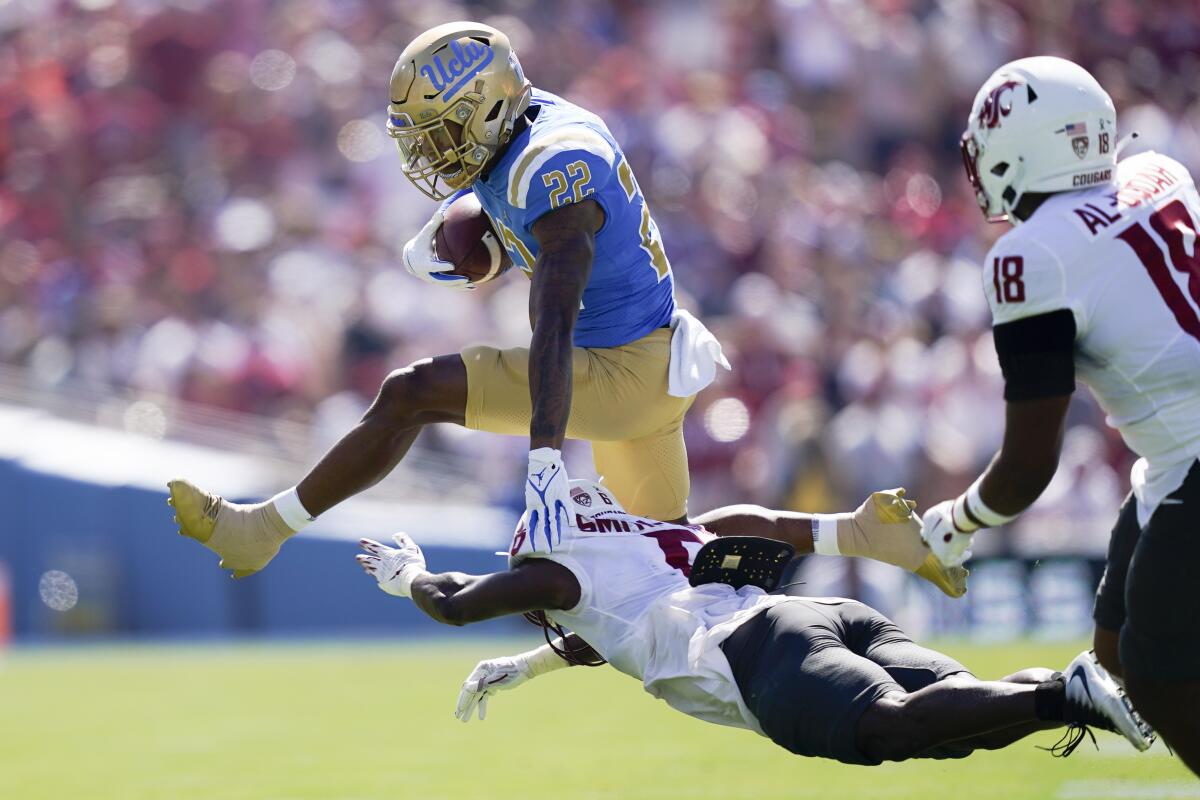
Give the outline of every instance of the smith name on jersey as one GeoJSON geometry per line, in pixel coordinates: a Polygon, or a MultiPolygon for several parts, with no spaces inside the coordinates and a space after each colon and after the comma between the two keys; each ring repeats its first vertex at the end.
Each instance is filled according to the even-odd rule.
{"type": "Polygon", "coordinates": [[[1132,481],[1142,525],[1161,501],[1181,484],[1192,463],[1200,456],[1200,252],[1197,248],[1200,202],[1194,182],[1182,164],[1150,151],[1121,161],[1114,180],[1096,188],[1053,195],[1024,223],[1001,237],[989,254],[983,278],[995,325],[1066,309],[1072,313],[1076,333],[1074,358],[1077,375],[1087,385],[1131,450],[1141,457],[1133,469],[1132,481]]]}
{"type": "Polygon", "coordinates": [[[716,537],[701,527],[661,522],[628,514],[601,488],[572,488],[577,523],[567,529],[559,542],[549,542],[538,532],[529,533],[523,519],[516,530],[510,550],[510,566],[530,557],[548,558],[570,569],[580,584],[580,600],[572,610],[546,612],[555,622],[576,632],[615,668],[642,681],[646,691],[684,713],[714,723],[763,732],[753,714],[747,709],[720,645],[738,626],[766,607],[791,599],[784,595],[769,595],[753,585],[736,589],[720,582],[693,587],[689,583],[691,566],[702,545],[716,537]]]}
{"type": "Polygon", "coordinates": [[[514,264],[531,274],[539,249],[531,231],[535,222],[549,211],[570,203],[593,199],[603,209],[605,220],[596,236],[593,264],[574,333],[576,347],[614,347],[630,343],[669,323],[675,307],[673,277],[657,228],[632,171],[616,141],[599,117],[550,93],[534,89],[529,112],[537,114],[527,128],[514,138],[506,151],[472,187],[503,240],[514,264]]]}

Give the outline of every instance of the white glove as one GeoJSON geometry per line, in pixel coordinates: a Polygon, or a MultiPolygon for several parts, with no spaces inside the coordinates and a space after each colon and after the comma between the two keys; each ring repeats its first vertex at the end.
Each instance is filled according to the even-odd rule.
{"type": "Polygon", "coordinates": [[[486,708],[489,694],[501,690],[515,688],[532,677],[525,658],[521,656],[513,656],[481,661],[470,674],[462,686],[455,711],[455,717],[465,723],[469,721],[474,710],[478,706],[478,719],[483,720],[486,716],[486,708]]]}
{"type": "Polygon", "coordinates": [[[525,496],[527,507],[528,531],[532,550],[539,550],[544,542],[546,549],[551,551],[561,542],[562,534],[573,521],[573,506],[570,495],[569,481],[559,450],[543,447],[530,452],[525,496]]]}
{"type": "Polygon", "coordinates": [[[356,560],[365,571],[376,579],[381,590],[394,596],[411,598],[411,585],[414,579],[425,572],[425,559],[418,545],[404,533],[397,533],[392,537],[398,547],[392,548],[370,539],[359,539],[359,546],[368,553],[356,555],[356,560]]]}
{"type": "Polygon", "coordinates": [[[970,546],[974,531],[962,531],[955,524],[952,516],[953,500],[947,500],[934,505],[925,512],[922,519],[922,538],[940,562],[947,567],[959,566],[971,556],[970,546]]]}
{"type": "Polygon", "coordinates": [[[567,662],[557,655],[548,644],[531,651],[512,656],[480,661],[462,685],[455,712],[455,717],[465,723],[469,721],[473,711],[478,707],[478,719],[485,719],[488,696],[497,691],[515,688],[531,678],[568,666],[567,662]]]}
{"type": "Polygon", "coordinates": [[[467,277],[449,274],[455,268],[454,264],[438,258],[434,245],[434,239],[445,218],[439,209],[417,234],[405,244],[402,253],[402,259],[407,270],[416,277],[431,284],[459,289],[474,289],[474,286],[467,277]]]}

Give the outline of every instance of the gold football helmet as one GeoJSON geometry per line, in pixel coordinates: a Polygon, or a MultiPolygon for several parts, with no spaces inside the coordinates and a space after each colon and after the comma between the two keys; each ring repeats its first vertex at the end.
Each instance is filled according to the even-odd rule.
{"type": "Polygon", "coordinates": [[[400,55],[391,77],[388,134],[396,140],[404,162],[402,171],[419,190],[437,201],[471,184],[498,149],[510,139],[515,123],[528,108],[532,89],[507,38],[500,30],[475,22],[451,22],[430,29],[411,42],[400,55]]]}

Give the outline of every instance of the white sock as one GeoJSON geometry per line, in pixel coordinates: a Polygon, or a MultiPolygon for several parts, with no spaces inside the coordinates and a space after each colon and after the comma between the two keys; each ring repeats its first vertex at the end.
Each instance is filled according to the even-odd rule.
{"type": "Polygon", "coordinates": [[[269,501],[286,525],[294,531],[299,531],[316,519],[304,507],[298,496],[296,488],[292,488],[280,493],[269,501]]]}

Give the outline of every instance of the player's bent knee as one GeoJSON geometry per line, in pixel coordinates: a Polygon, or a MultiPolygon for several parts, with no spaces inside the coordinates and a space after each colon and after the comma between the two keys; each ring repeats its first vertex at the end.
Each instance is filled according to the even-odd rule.
{"type": "Polygon", "coordinates": [[[862,714],[856,734],[856,742],[863,755],[874,761],[902,761],[911,758],[928,747],[927,737],[907,708],[906,702],[907,696],[896,693],[881,697],[862,714]]]}
{"type": "Polygon", "coordinates": [[[378,396],[371,410],[374,413],[381,413],[393,419],[402,419],[420,411],[424,377],[421,367],[424,362],[420,361],[393,371],[386,376],[380,388],[378,396]]]}
{"type": "Polygon", "coordinates": [[[433,421],[425,418],[432,413],[460,410],[465,404],[465,370],[458,361],[459,371],[455,372],[453,362],[448,358],[426,358],[391,372],[383,381],[377,398],[369,414],[381,414],[394,421],[419,423],[433,421]]]}

